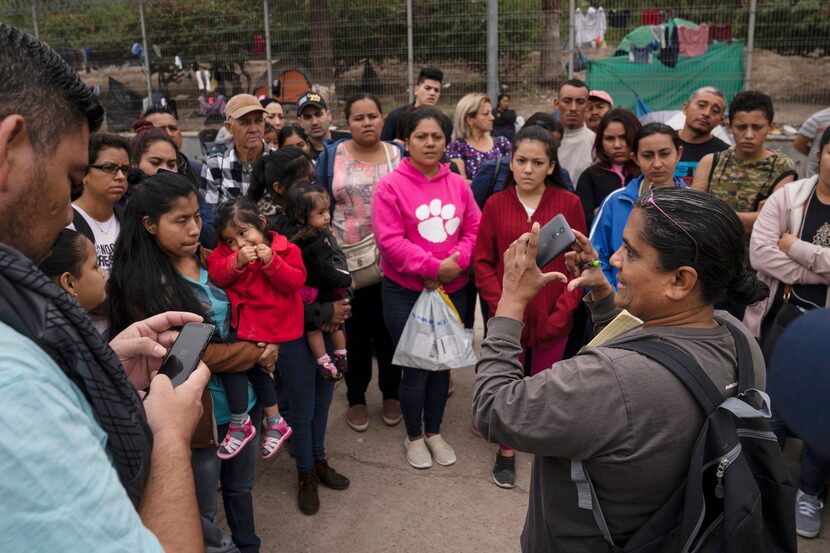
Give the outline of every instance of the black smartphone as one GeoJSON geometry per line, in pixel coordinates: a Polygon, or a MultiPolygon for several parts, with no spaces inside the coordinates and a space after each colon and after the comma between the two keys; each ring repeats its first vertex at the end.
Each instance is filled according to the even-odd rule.
{"type": "Polygon", "coordinates": [[[182,328],[176,340],[169,351],[158,373],[169,377],[174,388],[184,383],[197,366],[215,330],[215,326],[211,324],[188,322],[182,328]]]}
{"type": "Polygon", "coordinates": [[[558,256],[567,250],[577,240],[563,214],[558,214],[545,224],[540,230],[538,242],[536,261],[538,267],[543,268],[558,256]]]}

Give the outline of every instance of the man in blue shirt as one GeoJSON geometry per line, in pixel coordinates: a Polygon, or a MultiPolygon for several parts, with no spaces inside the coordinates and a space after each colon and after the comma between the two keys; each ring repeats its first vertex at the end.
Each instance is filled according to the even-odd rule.
{"type": "Polygon", "coordinates": [[[0,551],[59,551],[63,552],[116,551],[205,551],[190,462],[189,440],[202,410],[200,396],[210,374],[204,365],[175,391],[166,376],[154,377],[147,400],[142,403],[135,388],[145,389],[174,337],[167,329],[201,319],[193,314],[167,313],[135,324],[113,339],[110,348],[98,335],[78,305],[55,287],[34,265],[47,255],[60,230],[71,221],[70,192],[72,182],[80,182],[88,168],[88,136],[100,126],[104,111],[84,83],[58,55],[41,42],[11,26],[0,24],[0,181],[0,404],[3,410],[0,447],[0,551]]]}

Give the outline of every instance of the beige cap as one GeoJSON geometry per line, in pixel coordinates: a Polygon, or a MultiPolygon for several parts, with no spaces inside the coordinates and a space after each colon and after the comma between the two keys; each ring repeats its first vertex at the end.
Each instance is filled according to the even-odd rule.
{"type": "Polygon", "coordinates": [[[266,112],[256,97],[250,94],[239,94],[232,97],[227,103],[225,109],[225,114],[226,118],[231,118],[238,119],[251,112],[255,111],[266,112]]]}

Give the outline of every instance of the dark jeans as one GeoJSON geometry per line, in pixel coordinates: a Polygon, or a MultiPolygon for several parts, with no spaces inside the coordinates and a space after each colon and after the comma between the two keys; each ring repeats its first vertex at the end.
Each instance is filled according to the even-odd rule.
{"type": "MultiPolygon", "coordinates": [[[[255,466],[259,449],[256,442],[251,442],[233,459],[223,461],[217,457],[215,447],[192,449],[192,461],[198,506],[202,516],[212,522],[217,510],[217,483],[221,482],[223,503],[227,521],[231,532],[233,541],[242,553],[257,553],[261,542],[255,531],[252,493],[255,477],[255,466]]],[[[250,411],[251,420],[258,421],[262,419],[262,411],[259,401],[250,411]]],[[[226,435],[228,424],[217,426],[218,436],[226,435]]]]}
{"type": "MultiPolygon", "coordinates": [[[[825,481],[830,474],[830,459],[804,443],[802,451],[799,487],[804,493],[811,495],[818,495],[822,492],[825,481]]],[[[770,421],[770,425],[777,438],[782,449],[788,436],[794,434],[790,432],[785,423],[774,409],[770,421]]]]}
{"type": "MultiPolygon", "coordinates": [[[[287,394],[290,407],[289,413],[281,413],[287,420],[293,431],[292,438],[298,472],[302,474],[312,472],[315,460],[325,460],[325,450],[324,445],[329,409],[332,399],[334,384],[322,378],[317,371],[315,358],[309,347],[305,333],[300,339],[281,344],[278,362],[278,370],[287,394]]],[[[328,336],[324,334],[328,352],[332,355],[333,349],[328,336]]]]}
{"type": "Polygon", "coordinates": [[[365,395],[372,376],[372,354],[374,349],[378,365],[378,383],[384,400],[389,399],[397,399],[401,377],[401,368],[392,364],[394,345],[385,324],[381,324],[383,317],[381,282],[355,291],[352,301],[352,317],[347,320],[346,328],[349,369],[345,376],[347,391],[347,398],[349,406],[366,403],[365,395]]]}
{"type": "Polygon", "coordinates": [[[274,382],[269,375],[256,366],[243,373],[223,373],[218,375],[226,391],[230,413],[241,414],[247,412],[248,400],[248,381],[252,384],[257,398],[263,407],[269,407],[277,404],[277,397],[274,382]]]}
{"type": "MultiPolygon", "coordinates": [[[[422,435],[422,419],[424,431],[429,434],[438,434],[446,405],[450,371],[432,371],[404,366],[399,395],[402,412],[408,436],[415,438],[422,435]]],[[[412,309],[421,293],[407,289],[395,283],[387,278],[383,278],[384,320],[396,347],[412,309]]],[[[467,290],[463,288],[449,295],[457,311],[462,314],[466,305],[467,290]]]]}

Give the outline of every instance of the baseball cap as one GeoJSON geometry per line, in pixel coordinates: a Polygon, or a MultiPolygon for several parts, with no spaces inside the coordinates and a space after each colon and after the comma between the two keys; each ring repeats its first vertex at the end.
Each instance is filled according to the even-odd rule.
{"type": "Polygon", "coordinates": [[[612,98],[609,93],[601,90],[593,90],[589,92],[589,99],[595,98],[606,102],[613,107],[614,104],[612,98]]]}
{"type": "Polygon", "coordinates": [[[315,92],[310,91],[303,94],[297,101],[297,113],[300,114],[306,106],[312,106],[321,109],[327,109],[327,106],[324,100],[320,94],[315,92]]]}
{"type": "Polygon", "coordinates": [[[231,118],[238,119],[251,112],[256,111],[264,112],[265,111],[256,97],[250,94],[239,94],[232,97],[227,103],[225,109],[225,114],[226,118],[231,118]]]}

